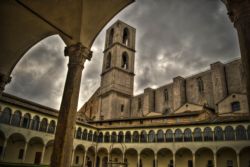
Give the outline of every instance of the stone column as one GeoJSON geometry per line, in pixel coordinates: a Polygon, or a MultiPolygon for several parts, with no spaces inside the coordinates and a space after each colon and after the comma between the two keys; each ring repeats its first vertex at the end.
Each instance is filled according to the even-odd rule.
{"type": "Polygon", "coordinates": [[[250,107],[250,1],[248,0],[222,0],[225,4],[228,10],[228,14],[230,19],[234,24],[234,26],[236,29],[238,33],[239,42],[241,54],[242,64],[246,78],[246,86],[248,98],[248,104],[250,107]]]}
{"type": "Polygon", "coordinates": [[[82,167],[86,167],[85,166],[86,162],[85,164],[86,160],[87,152],[84,153],[84,154],[82,167]]]}
{"type": "Polygon", "coordinates": [[[45,163],[44,162],[44,158],[46,147],[46,145],[44,145],[42,150],[41,159],[41,164],[45,163]]]}
{"type": "Polygon", "coordinates": [[[140,153],[138,153],[137,166],[138,167],[140,167],[140,153]]]}
{"type": "Polygon", "coordinates": [[[4,159],[5,154],[6,150],[7,143],[8,139],[7,138],[4,142],[2,151],[1,158],[0,160],[3,161],[4,159]]]}
{"type": "Polygon", "coordinates": [[[237,155],[237,167],[240,167],[240,156],[238,152],[237,155]]]}
{"type": "Polygon", "coordinates": [[[155,167],[158,167],[158,164],[157,153],[154,155],[154,161],[155,165],[154,163],[155,167]]]}
{"type": "Polygon", "coordinates": [[[82,72],[86,59],[90,60],[92,56],[92,52],[88,48],[84,47],[81,43],[77,43],[77,44],[69,46],[65,48],[65,56],[69,57],[68,71],[61,104],[58,119],[54,145],[53,150],[51,161],[51,167],[70,167],[71,162],[73,145],[75,125],[77,107],[78,103],[80,85],[81,81],[82,72]]]}
{"type": "Polygon", "coordinates": [[[76,150],[72,149],[72,155],[71,164],[73,167],[74,163],[74,157],[75,151],[76,150]]]}
{"type": "Polygon", "coordinates": [[[173,153],[173,167],[177,166],[176,165],[175,158],[175,155],[177,154],[173,153]]]}
{"type": "Polygon", "coordinates": [[[214,155],[214,167],[217,167],[217,155],[215,151],[213,155],[214,155]]]}
{"type": "Polygon", "coordinates": [[[195,153],[193,153],[193,167],[196,167],[195,159],[196,161],[195,157],[195,153]]]}
{"type": "Polygon", "coordinates": [[[0,73],[0,95],[1,97],[3,90],[4,92],[5,86],[5,85],[9,83],[11,81],[11,77],[7,75],[0,73]]]}
{"type": "Polygon", "coordinates": [[[28,144],[29,143],[25,142],[24,150],[22,159],[22,163],[24,163],[25,162],[27,150],[28,144]]]}

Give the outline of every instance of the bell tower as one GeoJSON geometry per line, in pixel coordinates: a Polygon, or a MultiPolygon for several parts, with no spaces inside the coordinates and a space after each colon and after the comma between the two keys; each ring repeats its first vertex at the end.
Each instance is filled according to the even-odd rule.
{"type": "Polygon", "coordinates": [[[107,30],[106,35],[106,39],[104,53],[102,71],[101,77],[100,96],[101,100],[100,109],[100,119],[109,119],[127,117],[130,115],[130,100],[133,95],[134,77],[135,76],[134,71],[135,47],[135,37],[136,29],[119,20],[107,30]]]}

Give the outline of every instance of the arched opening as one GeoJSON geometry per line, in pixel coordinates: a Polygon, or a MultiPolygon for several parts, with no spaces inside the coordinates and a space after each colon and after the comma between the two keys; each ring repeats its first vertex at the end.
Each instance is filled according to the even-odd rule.
{"type": "Polygon", "coordinates": [[[225,129],[225,140],[229,141],[230,140],[235,140],[235,132],[232,126],[227,126],[225,129]]]}
{"type": "Polygon", "coordinates": [[[196,166],[201,167],[213,167],[214,165],[214,160],[213,151],[211,149],[207,148],[201,148],[197,150],[195,154],[195,159],[196,163],[195,161],[196,166]]]}
{"type": "Polygon", "coordinates": [[[117,141],[117,137],[116,132],[112,132],[111,137],[111,141],[112,143],[116,143],[117,141]]]}
{"type": "Polygon", "coordinates": [[[139,135],[138,131],[134,131],[133,134],[133,139],[132,139],[134,143],[138,143],[139,141],[139,135]]]}
{"type": "Polygon", "coordinates": [[[121,149],[117,148],[113,148],[110,152],[110,161],[112,162],[119,163],[123,162],[123,153],[121,149]]]}
{"type": "Polygon", "coordinates": [[[87,129],[84,129],[83,133],[82,134],[82,140],[87,140],[87,139],[88,134],[87,129]]]}
{"type": "Polygon", "coordinates": [[[240,155],[240,167],[242,166],[243,167],[248,167],[250,164],[250,155],[249,157],[250,153],[250,147],[247,147],[243,148],[240,152],[239,157],[240,155]]]}
{"type": "Polygon", "coordinates": [[[192,141],[192,131],[188,128],[184,130],[184,140],[185,142],[189,142],[192,141]]]}
{"type": "Polygon", "coordinates": [[[21,118],[22,116],[20,111],[15,111],[13,115],[12,114],[11,125],[19,127],[21,122],[21,118]]]}
{"type": "Polygon", "coordinates": [[[129,32],[128,28],[124,28],[123,32],[123,36],[122,41],[124,45],[128,46],[129,44],[129,32]]]}
{"type": "Polygon", "coordinates": [[[221,127],[217,126],[216,128],[215,126],[214,133],[214,140],[217,141],[223,141],[224,139],[223,131],[221,127]]]}
{"type": "Polygon", "coordinates": [[[43,118],[40,124],[40,128],[39,131],[46,132],[47,132],[48,122],[49,121],[45,118],[43,118]]]}
{"type": "Polygon", "coordinates": [[[124,141],[124,137],[123,132],[119,132],[118,137],[118,142],[121,143],[124,141]]]}
{"type": "Polygon", "coordinates": [[[51,158],[53,149],[54,140],[50,140],[46,145],[44,156],[44,160],[43,163],[49,165],[50,163],[51,158]]]}
{"type": "Polygon", "coordinates": [[[101,131],[98,135],[98,143],[102,143],[103,141],[103,133],[101,131]]]}
{"type": "Polygon", "coordinates": [[[30,129],[29,128],[30,124],[30,119],[31,117],[29,113],[27,113],[23,116],[22,121],[22,123],[21,127],[26,128],[30,129]]]}
{"type": "Polygon", "coordinates": [[[129,58],[127,52],[123,52],[122,55],[122,60],[121,67],[124,69],[128,69],[129,65],[129,58]]]}
{"type": "Polygon", "coordinates": [[[93,167],[94,166],[95,158],[95,148],[94,147],[90,147],[89,149],[88,147],[87,153],[85,166],[89,167],[93,167]]]}
{"type": "Polygon", "coordinates": [[[204,141],[213,141],[213,133],[211,128],[210,127],[206,127],[204,130],[204,134],[203,132],[204,137],[204,141]]]}
{"type": "Polygon", "coordinates": [[[244,127],[241,125],[240,125],[236,127],[236,140],[246,140],[247,139],[247,135],[245,127],[244,127]]]}
{"type": "Polygon", "coordinates": [[[95,131],[93,137],[93,141],[96,142],[97,142],[98,134],[97,136],[97,131],[95,131]]]}
{"type": "Polygon", "coordinates": [[[140,166],[145,167],[157,167],[155,166],[154,155],[155,155],[153,150],[148,148],[146,148],[142,150],[140,154],[140,159],[141,157],[140,164],[141,162],[140,166]]]}
{"type": "Polygon", "coordinates": [[[231,149],[233,148],[223,147],[225,148],[222,148],[218,150],[216,156],[217,154],[217,166],[223,167],[234,166],[232,167],[237,167],[237,158],[235,150],[231,149]]]}
{"type": "Polygon", "coordinates": [[[98,166],[103,167],[108,167],[107,163],[108,161],[108,150],[105,148],[99,148],[97,152],[97,156],[100,157],[100,165],[98,166]]]}
{"type": "Polygon", "coordinates": [[[5,161],[9,162],[18,163],[22,162],[25,157],[24,152],[26,141],[25,137],[21,134],[17,133],[13,133],[8,139],[5,153],[4,158],[5,161]]]}
{"type": "Polygon", "coordinates": [[[76,137],[77,139],[81,139],[82,134],[82,130],[79,126],[76,132],[76,137]]]}
{"type": "Polygon", "coordinates": [[[164,142],[164,134],[163,130],[158,130],[157,133],[157,142],[164,142]]]}
{"type": "Polygon", "coordinates": [[[170,129],[169,128],[166,132],[166,142],[173,142],[173,131],[170,129]]]}
{"type": "Polygon", "coordinates": [[[107,69],[111,67],[111,60],[112,56],[111,58],[111,53],[109,52],[106,59],[106,64],[105,68],[107,69]]]}
{"type": "Polygon", "coordinates": [[[155,142],[155,133],[152,129],[150,132],[149,130],[148,138],[148,142],[155,142]]]}
{"type": "Polygon", "coordinates": [[[37,115],[33,117],[31,125],[31,129],[34,130],[38,130],[39,128],[40,120],[39,115],[38,117],[37,115]]]}
{"type": "Polygon", "coordinates": [[[128,149],[125,151],[125,159],[128,161],[125,161],[129,164],[128,165],[127,167],[137,167],[137,159],[138,155],[137,150],[136,150],[132,148],[128,149]]]}
{"type": "Polygon", "coordinates": [[[37,164],[39,164],[44,163],[42,161],[44,154],[43,148],[44,149],[45,149],[44,142],[42,138],[36,137],[34,137],[29,140],[27,149],[26,158],[25,162],[28,163],[37,164]]]}
{"type": "Polygon", "coordinates": [[[131,132],[129,131],[127,131],[125,135],[125,141],[126,143],[130,143],[131,141],[131,132]]]}
{"type": "Polygon", "coordinates": [[[93,132],[90,130],[88,134],[88,141],[92,141],[93,139],[93,132]]]}
{"type": "Polygon", "coordinates": [[[181,167],[188,166],[186,167],[193,166],[193,159],[191,150],[190,150],[186,148],[182,148],[178,150],[175,155],[176,156],[175,161],[176,159],[176,167],[181,167]]]}
{"type": "MultiPolygon", "coordinates": [[[[55,133],[56,125],[55,121],[53,120],[51,121],[50,121],[48,129],[48,133],[54,134],[55,133]]],[[[79,140],[81,137],[80,135],[79,140]]]]}
{"type": "Polygon", "coordinates": [[[176,129],[175,132],[175,142],[182,142],[183,140],[183,134],[181,130],[180,129],[176,129]]]}
{"type": "Polygon", "coordinates": [[[166,148],[162,148],[164,149],[160,149],[157,153],[158,167],[173,167],[174,163],[173,165],[173,155],[172,151],[166,148]]]}
{"type": "Polygon", "coordinates": [[[77,145],[75,149],[73,160],[73,165],[76,166],[84,166],[83,164],[85,152],[85,147],[82,145],[77,145]]]}
{"type": "Polygon", "coordinates": [[[4,109],[0,114],[1,114],[0,117],[0,123],[9,124],[10,124],[10,120],[11,118],[12,112],[10,108],[4,108],[4,109]]]}
{"type": "Polygon", "coordinates": [[[110,136],[109,132],[106,132],[104,137],[104,141],[105,143],[109,143],[110,141],[110,136]]]}
{"type": "Polygon", "coordinates": [[[202,141],[202,132],[200,128],[195,128],[194,131],[194,141],[202,141]]]}

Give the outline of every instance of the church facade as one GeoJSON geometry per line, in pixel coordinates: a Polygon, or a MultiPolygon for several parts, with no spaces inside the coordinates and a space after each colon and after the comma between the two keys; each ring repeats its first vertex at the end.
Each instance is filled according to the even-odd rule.
{"type": "MultiPolygon", "coordinates": [[[[76,167],[116,167],[120,166],[137,167],[250,167],[250,119],[246,93],[245,76],[241,66],[241,60],[238,59],[225,64],[218,62],[211,64],[209,70],[184,78],[179,76],[174,78],[172,83],[167,84],[155,89],[146,88],[142,94],[134,96],[134,83],[135,43],[136,30],[122,21],[117,21],[107,30],[100,86],[92,96],[83,106],[78,113],[76,123],[72,165],[76,167]]],[[[28,164],[49,165],[57,122],[58,111],[8,94],[4,94],[0,99],[0,166],[16,165],[20,166],[28,164]]]]}

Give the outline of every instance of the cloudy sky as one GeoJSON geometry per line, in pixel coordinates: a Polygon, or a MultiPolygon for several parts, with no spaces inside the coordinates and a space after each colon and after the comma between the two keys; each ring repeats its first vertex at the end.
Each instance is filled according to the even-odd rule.
{"type": "MultiPolygon", "coordinates": [[[[113,19],[109,23],[98,36],[92,48],[94,54],[91,62],[87,62],[83,72],[80,96],[79,101],[78,108],[80,108],[100,85],[100,77],[103,54],[105,32],[108,27],[118,19],[124,21],[137,29],[136,45],[135,82],[135,94],[142,93],[144,88],[149,87],[155,88],[170,82],[174,76],[187,76],[209,68],[209,64],[218,61],[227,62],[240,56],[237,35],[226,14],[227,12],[220,0],[138,0],[120,13],[113,19]]],[[[12,74],[12,81],[6,88],[6,92],[53,108],[59,109],[66,76],[68,59],[63,56],[63,52],[65,45],[59,36],[53,36],[43,40],[26,53],[26,54],[18,64],[12,74]]]]}

